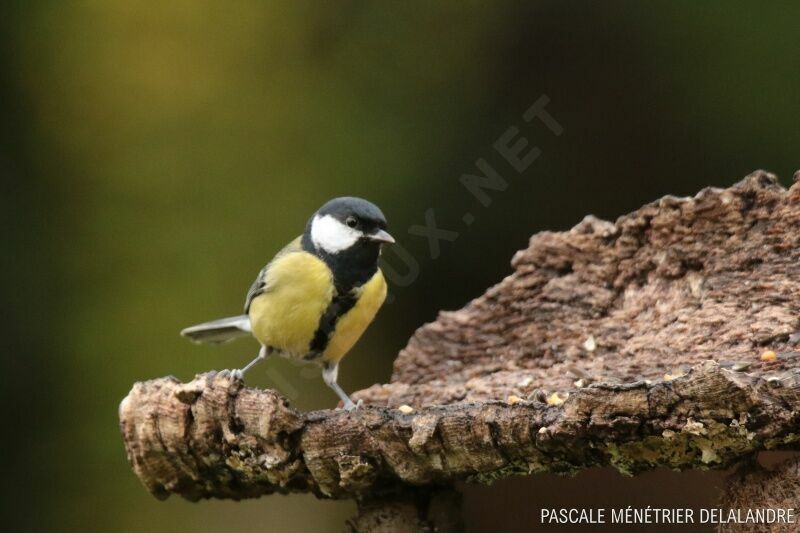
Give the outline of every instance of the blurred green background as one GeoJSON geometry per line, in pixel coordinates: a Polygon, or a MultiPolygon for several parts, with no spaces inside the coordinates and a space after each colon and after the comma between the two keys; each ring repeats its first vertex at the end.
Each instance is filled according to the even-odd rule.
{"type": "MultiPolygon", "coordinates": [[[[141,1],[6,1],[0,21],[3,215],[5,323],[2,393],[6,415],[3,445],[3,500],[6,525],[20,531],[338,531],[355,506],[347,502],[323,502],[307,496],[273,497],[244,503],[157,501],[148,495],[128,467],[117,426],[117,405],[134,381],[171,374],[185,380],[203,370],[242,366],[257,350],[249,339],[220,348],[191,345],[176,334],[185,325],[239,312],[249,283],[272,254],[301,231],[308,216],[325,200],[343,194],[365,196],[383,207],[393,233],[418,264],[420,274],[391,288],[393,300],[342,366],[340,381],[348,392],[390,379],[392,359],[416,327],[434,318],[438,309],[456,309],[510,272],[509,259],[536,230],[569,228],[589,212],[610,220],[666,193],[692,194],[706,185],[726,186],[758,167],[778,173],[787,185],[800,163],[800,48],[797,42],[798,4],[727,2],[387,2],[141,1]],[[508,192],[491,192],[492,204],[485,208],[459,184],[459,176],[474,171],[477,158],[486,158],[509,182],[508,192]],[[513,125],[543,154],[520,176],[492,149],[493,142],[513,125]],[[433,207],[438,225],[461,233],[455,242],[442,242],[441,257],[432,260],[426,239],[407,232],[433,207]],[[565,130],[560,137],[520,115],[543,94],[551,98],[547,109],[565,130]],[[466,211],[475,215],[472,226],[461,222],[466,211]]],[[[331,407],[337,400],[316,375],[282,360],[268,364],[289,381],[295,404],[304,409],[331,407]]],[[[276,386],[263,369],[247,377],[251,385],[276,386]]],[[[401,272],[402,262],[386,254],[401,272]]]]}

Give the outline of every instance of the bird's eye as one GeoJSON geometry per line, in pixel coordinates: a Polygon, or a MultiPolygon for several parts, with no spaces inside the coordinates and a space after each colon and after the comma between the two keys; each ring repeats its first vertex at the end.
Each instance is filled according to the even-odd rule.
{"type": "Polygon", "coordinates": [[[357,225],[357,220],[355,217],[349,216],[351,217],[347,217],[346,222],[345,220],[347,226],[351,228],[355,228],[357,225]]]}

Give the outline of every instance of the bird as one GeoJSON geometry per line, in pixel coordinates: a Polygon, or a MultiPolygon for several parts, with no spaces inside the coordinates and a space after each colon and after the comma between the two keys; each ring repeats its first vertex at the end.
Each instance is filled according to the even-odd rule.
{"type": "Polygon", "coordinates": [[[240,380],[253,367],[273,354],[320,365],[324,383],[333,390],[342,401],[345,409],[352,412],[357,406],[337,383],[339,363],[355,344],[373,320],[386,298],[387,284],[378,262],[383,246],[395,243],[395,239],[388,233],[386,217],[376,205],[364,199],[355,197],[339,197],[326,202],[308,219],[303,233],[278,252],[270,262],[259,272],[246,295],[243,314],[206,322],[185,328],[180,333],[195,343],[221,344],[251,334],[261,345],[257,356],[244,367],[231,373],[240,380]]]}

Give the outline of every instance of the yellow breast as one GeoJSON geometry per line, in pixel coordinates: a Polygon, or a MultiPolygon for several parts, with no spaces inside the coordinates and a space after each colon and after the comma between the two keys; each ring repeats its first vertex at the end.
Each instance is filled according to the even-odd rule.
{"type": "Polygon", "coordinates": [[[252,331],[257,340],[264,345],[278,349],[288,355],[302,357],[307,353],[310,342],[318,326],[320,318],[332,300],[334,288],[331,271],[323,261],[311,254],[300,251],[287,254],[274,262],[267,273],[267,291],[252,300],[249,312],[252,331]]]}
{"type": "Polygon", "coordinates": [[[385,280],[379,268],[373,277],[363,285],[355,290],[357,300],[353,308],[340,318],[337,322],[326,349],[323,354],[323,359],[334,363],[339,361],[350,350],[372,321],[385,299],[387,292],[387,288],[385,280]]]}

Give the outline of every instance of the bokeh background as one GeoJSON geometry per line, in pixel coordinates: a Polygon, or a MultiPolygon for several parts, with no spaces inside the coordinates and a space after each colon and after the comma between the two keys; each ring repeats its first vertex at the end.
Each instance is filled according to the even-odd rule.
{"type": "MultiPolygon", "coordinates": [[[[392,300],[341,368],[341,384],[350,391],[390,379],[392,359],[415,328],[435,317],[437,310],[458,308],[510,272],[509,259],[535,231],[568,229],[589,212],[610,220],[666,193],[688,195],[707,185],[727,186],[758,167],[778,173],[787,186],[800,163],[800,48],[797,41],[800,4],[741,2],[380,2],[150,1],[104,0],[67,1],[6,1],[0,21],[0,92],[4,314],[2,397],[4,410],[2,502],[8,531],[156,532],[179,531],[338,531],[355,506],[306,496],[274,497],[244,503],[157,501],[144,491],[127,464],[117,426],[117,405],[134,381],[171,374],[187,380],[199,371],[241,366],[257,352],[255,343],[246,339],[221,348],[191,345],[176,334],[185,325],[239,312],[247,286],[271,255],[300,231],[309,215],[328,198],[346,194],[367,197],[384,208],[395,236],[418,264],[418,275],[391,286],[392,300]],[[515,174],[491,146],[509,126],[515,126],[543,153],[523,174],[515,174]],[[485,158],[510,182],[485,208],[459,184],[459,176],[474,171],[476,159],[485,158]],[[431,259],[426,239],[407,232],[433,207],[438,226],[460,232],[456,242],[443,242],[440,257],[431,259]],[[520,116],[541,94],[549,96],[548,110],[565,130],[559,137],[520,116]],[[475,215],[472,226],[461,222],[465,211],[475,215]]],[[[506,503],[531,514],[557,488],[575,506],[628,505],[633,500],[656,505],[697,503],[700,494],[712,502],[718,474],[666,475],[643,485],[612,473],[586,474],[573,484],[547,477],[466,489],[475,531],[506,503]]],[[[282,360],[268,364],[294,390],[293,403],[304,409],[331,407],[337,401],[317,376],[282,360]]],[[[247,376],[251,385],[276,386],[264,369],[247,376]]]]}

